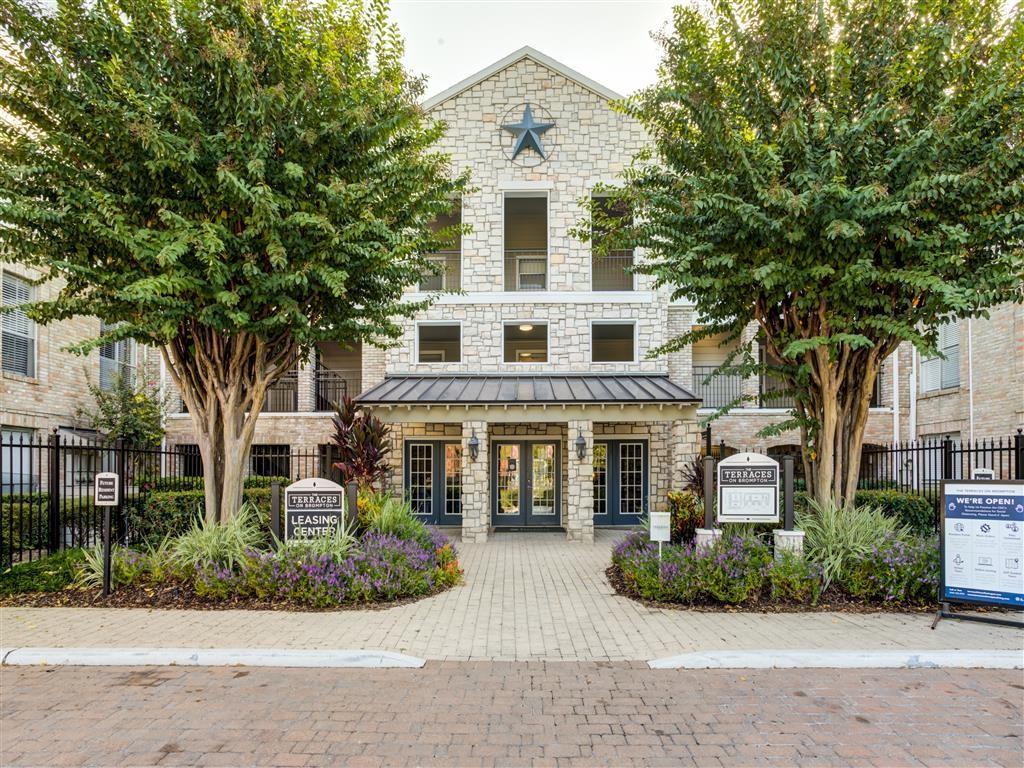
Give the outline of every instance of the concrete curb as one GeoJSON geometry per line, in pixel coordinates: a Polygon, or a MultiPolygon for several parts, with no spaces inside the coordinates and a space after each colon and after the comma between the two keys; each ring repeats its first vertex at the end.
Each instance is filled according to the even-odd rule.
{"type": "Polygon", "coordinates": [[[7,666],[219,666],[288,667],[325,668],[421,668],[426,663],[424,659],[387,651],[349,650],[219,649],[171,648],[26,648],[0,649],[0,664],[7,666]]]}
{"type": "Polygon", "coordinates": [[[965,668],[1018,669],[1024,667],[1024,650],[945,650],[925,651],[903,650],[837,651],[816,651],[762,650],[758,651],[731,651],[697,652],[648,661],[648,666],[653,669],[718,669],[813,668],[965,668]]]}

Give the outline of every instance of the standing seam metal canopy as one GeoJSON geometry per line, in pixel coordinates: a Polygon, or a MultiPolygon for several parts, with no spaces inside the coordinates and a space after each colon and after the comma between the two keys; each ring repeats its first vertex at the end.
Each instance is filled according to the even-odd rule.
{"type": "Polygon", "coordinates": [[[646,374],[577,374],[513,375],[491,374],[439,375],[393,375],[361,394],[356,401],[365,405],[492,404],[649,403],[700,403],[700,398],[674,383],[666,375],[646,374]]]}

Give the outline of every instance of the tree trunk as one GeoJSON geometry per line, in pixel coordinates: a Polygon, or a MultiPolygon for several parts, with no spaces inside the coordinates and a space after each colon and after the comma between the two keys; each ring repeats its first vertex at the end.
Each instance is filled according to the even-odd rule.
{"type": "Polygon", "coordinates": [[[297,348],[289,336],[269,342],[249,334],[222,335],[204,327],[194,325],[179,332],[174,341],[162,348],[164,359],[189,411],[203,463],[204,479],[205,517],[210,522],[225,522],[241,507],[248,459],[257,421],[267,390],[297,359],[297,348]]]}

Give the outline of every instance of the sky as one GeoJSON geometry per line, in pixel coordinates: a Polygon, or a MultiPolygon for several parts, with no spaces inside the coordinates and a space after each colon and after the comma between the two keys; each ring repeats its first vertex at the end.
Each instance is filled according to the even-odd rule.
{"type": "Polygon", "coordinates": [[[427,75],[426,97],[436,94],[527,44],[587,77],[624,95],[655,82],[661,47],[649,35],[669,22],[673,3],[656,0],[391,0],[392,19],[397,23],[406,41],[406,64],[413,73],[427,75]]]}

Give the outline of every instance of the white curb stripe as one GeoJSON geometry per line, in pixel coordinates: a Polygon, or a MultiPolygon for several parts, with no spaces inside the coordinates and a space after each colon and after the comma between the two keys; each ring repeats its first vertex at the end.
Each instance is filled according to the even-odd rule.
{"type": "Polygon", "coordinates": [[[356,668],[419,668],[425,665],[424,659],[387,651],[349,650],[229,649],[161,648],[16,648],[0,650],[3,665],[86,666],[242,666],[271,667],[356,668]]]}
{"type": "Polygon", "coordinates": [[[1024,667],[1024,650],[942,650],[928,651],[904,650],[838,651],[812,651],[761,650],[757,651],[725,651],[697,652],[648,661],[649,667],[655,669],[713,669],[720,668],[743,669],[783,668],[970,668],[1015,669],[1024,667]]]}

